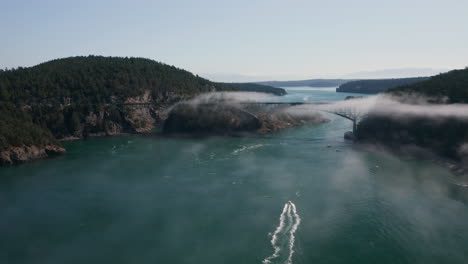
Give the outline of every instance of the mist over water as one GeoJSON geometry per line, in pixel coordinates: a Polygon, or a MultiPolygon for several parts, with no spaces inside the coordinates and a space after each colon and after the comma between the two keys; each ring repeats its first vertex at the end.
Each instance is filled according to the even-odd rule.
{"type": "MultiPolygon", "coordinates": [[[[139,136],[94,139],[65,143],[70,154],[58,158],[10,168],[0,168],[0,263],[252,263],[465,263],[468,259],[468,207],[457,193],[468,191],[448,171],[429,162],[409,157],[397,157],[391,154],[360,149],[343,140],[343,133],[351,128],[351,121],[327,114],[331,121],[320,125],[295,128],[265,137],[188,139],[139,136]]],[[[280,100],[331,101],[342,99],[349,94],[337,94],[331,91],[296,89],[280,100]]]]}
{"type": "Polygon", "coordinates": [[[455,118],[468,120],[468,104],[438,104],[430,103],[431,99],[435,99],[422,96],[417,96],[409,94],[398,96],[394,96],[385,94],[381,94],[371,96],[349,100],[339,101],[327,104],[316,106],[301,106],[304,108],[323,110],[327,111],[346,110],[352,111],[359,115],[366,115],[371,114],[375,115],[393,117],[401,120],[411,117],[421,117],[432,118],[435,120],[447,118],[455,118]]]}

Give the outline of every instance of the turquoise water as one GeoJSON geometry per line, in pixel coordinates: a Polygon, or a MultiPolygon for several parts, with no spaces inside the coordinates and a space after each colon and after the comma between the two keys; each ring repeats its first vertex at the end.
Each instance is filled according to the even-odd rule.
{"type": "MultiPolygon", "coordinates": [[[[69,154],[57,158],[10,168],[0,168],[0,263],[246,263],[373,263],[468,263],[468,206],[452,191],[456,179],[448,171],[429,162],[370,150],[363,150],[343,140],[343,133],[351,128],[350,122],[339,117],[329,116],[332,120],[328,123],[291,129],[265,137],[235,138],[224,137],[200,139],[167,138],[156,136],[132,136],[94,139],[64,143],[69,154]]],[[[342,99],[349,94],[338,94],[330,90],[295,89],[281,100],[329,101],[342,99]]]]}

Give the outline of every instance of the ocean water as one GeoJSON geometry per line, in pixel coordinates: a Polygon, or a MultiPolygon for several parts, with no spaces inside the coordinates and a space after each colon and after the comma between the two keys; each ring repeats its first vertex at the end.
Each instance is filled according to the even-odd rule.
{"type": "MultiPolygon", "coordinates": [[[[331,121],[320,125],[299,127],[262,137],[216,137],[201,139],[167,138],[156,135],[101,138],[63,143],[69,152],[66,156],[10,168],[0,168],[0,263],[10,264],[23,263],[172,263],[373,263],[468,263],[468,206],[458,194],[467,191],[463,186],[453,191],[460,183],[447,170],[428,161],[361,148],[343,140],[343,133],[352,128],[349,121],[327,114],[331,121]]],[[[293,88],[281,101],[339,101],[350,94],[335,93],[333,89],[293,88]]]]}

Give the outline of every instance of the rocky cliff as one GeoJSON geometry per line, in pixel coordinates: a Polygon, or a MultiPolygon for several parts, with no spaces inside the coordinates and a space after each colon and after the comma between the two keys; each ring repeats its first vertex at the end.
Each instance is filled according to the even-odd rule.
{"type": "MultiPolygon", "coordinates": [[[[163,122],[167,117],[166,111],[170,106],[170,104],[155,102],[150,95],[150,91],[146,90],[142,96],[132,97],[127,98],[124,102],[104,104],[77,108],[72,105],[60,105],[58,115],[52,115],[45,123],[52,123],[57,120],[58,122],[62,121],[61,128],[52,130],[53,135],[60,140],[71,140],[91,137],[110,136],[133,133],[145,133],[161,127],[163,122]]],[[[176,95],[172,95],[165,99],[177,101],[185,97],[176,95]]],[[[34,107],[28,111],[35,111],[34,107]]],[[[40,107],[44,110],[44,105],[40,107]]]]}

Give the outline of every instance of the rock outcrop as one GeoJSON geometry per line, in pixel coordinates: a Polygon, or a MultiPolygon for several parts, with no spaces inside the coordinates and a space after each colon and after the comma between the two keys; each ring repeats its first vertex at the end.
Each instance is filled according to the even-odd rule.
{"type": "Polygon", "coordinates": [[[48,145],[43,147],[31,146],[15,147],[11,147],[7,149],[0,152],[0,166],[7,166],[19,164],[33,161],[38,159],[42,159],[59,155],[66,153],[65,149],[59,146],[55,145],[48,145]]]}
{"type": "Polygon", "coordinates": [[[261,122],[261,128],[255,132],[263,134],[274,132],[289,128],[305,125],[319,124],[330,121],[318,112],[308,112],[307,114],[301,113],[297,113],[294,111],[288,111],[289,107],[285,108],[280,106],[279,108],[258,110],[255,112],[261,122]]]}
{"type": "MultiPolygon", "coordinates": [[[[148,90],[141,96],[127,98],[123,103],[114,102],[111,104],[104,104],[94,109],[90,109],[84,116],[77,118],[76,123],[72,129],[68,129],[69,133],[53,135],[60,140],[65,140],[85,138],[90,137],[111,136],[134,133],[145,133],[161,127],[164,119],[167,117],[166,111],[169,105],[165,104],[156,104],[152,105],[153,101],[148,90]]],[[[174,95],[172,99],[179,100],[179,96],[174,95]]],[[[65,106],[62,112],[66,113],[67,107],[65,106]]],[[[117,101],[114,97],[113,101],[117,101]]]]}
{"type": "Polygon", "coordinates": [[[261,122],[256,116],[233,105],[225,104],[221,104],[199,105],[187,103],[182,103],[175,106],[170,112],[167,119],[164,124],[163,129],[164,133],[173,133],[218,134],[222,134],[234,132],[245,132],[257,130],[261,128],[261,122]]]}

